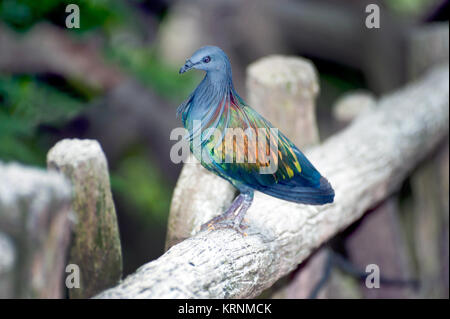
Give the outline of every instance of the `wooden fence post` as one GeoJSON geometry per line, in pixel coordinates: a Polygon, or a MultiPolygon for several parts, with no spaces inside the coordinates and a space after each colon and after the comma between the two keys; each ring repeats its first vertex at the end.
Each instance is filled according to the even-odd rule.
{"type": "Polygon", "coordinates": [[[70,254],[69,263],[78,265],[80,272],[80,288],[68,290],[70,298],[88,298],[105,289],[117,284],[122,275],[122,255],[116,214],[111,192],[107,162],[104,154],[98,142],[94,140],[65,139],[57,143],[48,153],[47,162],[49,170],[61,171],[73,184],[73,199],[72,206],[77,218],[70,254]]]}
{"type": "MultiPolygon", "coordinates": [[[[318,125],[316,119],[316,98],[320,89],[318,76],[312,61],[299,57],[289,57],[277,55],[272,55],[261,59],[251,64],[247,69],[247,92],[250,105],[284,133],[302,150],[319,143],[318,125]]],[[[269,294],[276,298],[298,298],[303,294],[307,296],[316,283],[311,278],[319,278],[322,274],[322,267],[315,266],[322,261],[321,256],[327,256],[324,248],[322,253],[316,252],[308,259],[317,259],[317,261],[309,262],[300,270],[295,272],[295,276],[288,282],[281,282],[282,287],[274,291],[265,291],[264,295],[269,294]],[[298,282],[302,282],[301,287],[296,287],[298,282]],[[305,282],[304,278],[309,278],[305,282]]]]}
{"type": "Polygon", "coordinates": [[[298,57],[290,57],[275,55],[260,59],[247,67],[247,79],[248,103],[252,107],[283,132],[301,149],[317,144],[319,140],[315,111],[315,100],[319,91],[319,86],[317,73],[312,63],[308,60],[298,57]]]}
{"type": "Polygon", "coordinates": [[[71,225],[70,217],[71,211],[71,190],[69,182],[63,177],[56,173],[28,167],[16,163],[6,164],[0,163],[0,298],[64,298],[64,284],[63,275],[66,265],[66,252],[69,244],[71,225]]]}

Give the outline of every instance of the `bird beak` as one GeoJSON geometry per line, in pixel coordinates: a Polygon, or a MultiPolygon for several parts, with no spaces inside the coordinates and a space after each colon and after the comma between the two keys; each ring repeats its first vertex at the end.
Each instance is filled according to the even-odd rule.
{"type": "Polygon", "coordinates": [[[184,73],[189,70],[195,65],[188,59],[188,61],[187,59],[185,65],[180,68],[179,73],[180,74],[184,73]]]}

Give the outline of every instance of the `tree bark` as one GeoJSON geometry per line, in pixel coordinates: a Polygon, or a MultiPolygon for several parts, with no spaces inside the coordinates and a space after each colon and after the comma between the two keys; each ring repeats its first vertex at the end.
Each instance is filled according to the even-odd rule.
{"type": "Polygon", "coordinates": [[[279,128],[302,150],[309,146],[316,145],[319,141],[315,110],[315,100],[319,92],[318,76],[314,66],[310,61],[302,58],[273,55],[259,60],[251,64],[247,69],[247,79],[248,101],[251,106],[274,125],[279,128]]]}
{"type": "MultiPolygon", "coordinates": [[[[134,274],[125,279],[121,284],[100,294],[97,298],[247,298],[256,296],[264,289],[269,287],[279,278],[293,269],[309,255],[311,251],[359,218],[366,211],[395,191],[413,167],[431,151],[448,132],[449,78],[448,64],[436,68],[420,81],[381,99],[377,109],[358,119],[342,132],[329,139],[322,145],[307,152],[307,156],[332,184],[336,192],[335,203],[322,206],[308,206],[287,202],[258,193],[247,214],[249,226],[248,236],[244,237],[233,230],[204,231],[174,246],[158,259],[143,266],[134,274]]],[[[191,209],[197,209],[198,220],[206,223],[206,217],[211,215],[206,204],[190,198],[191,209]]],[[[208,201],[223,201],[220,195],[208,201]]]]}
{"type": "MultiPolygon", "coordinates": [[[[448,277],[448,266],[449,246],[448,242],[449,226],[449,195],[448,191],[449,185],[448,173],[449,169],[448,152],[449,148],[447,140],[436,153],[431,155],[410,177],[410,182],[413,198],[412,202],[413,206],[409,213],[407,223],[412,250],[416,260],[417,276],[421,283],[418,295],[422,298],[448,298],[449,294],[448,277]]],[[[416,28],[409,38],[408,73],[410,78],[414,79],[422,75],[427,69],[439,63],[448,62],[449,58],[449,22],[437,22],[416,28]]]]}
{"type": "Polygon", "coordinates": [[[80,288],[73,288],[69,290],[69,298],[86,298],[91,297],[97,293],[116,284],[121,279],[122,271],[122,255],[116,214],[111,192],[107,163],[103,152],[97,141],[91,140],[66,139],[57,143],[49,152],[47,158],[47,163],[50,170],[57,169],[70,179],[73,185],[73,209],[76,214],[77,222],[74,233],[70,254],[69,263],[78,265],[80,269],[80,288]]]}
{"type": "MultiPolygon", "coordinates": [[[[284,134],[293,141],[296,146],[303,150],[319,143],[319,137],[316,116],[316,99],[320,89],[317,72],[312,62],[304,58],[274,55],[260,59],[247,67],[247,87],[249,104],[272,123],[275,127],[282,128],[284,134]]],[[[312,262],[301,269],[294,270],[294,278],[288,282],[281,282],[282,287],[277,289],[274,295],[274,290],[263,292],[276,298],[280,296],[292,297],[293,283],[297,281],[298,277],[313,277],[322,275],[322,270],[314,267],[316,263],[312,262]]],[[[308,281],[301,288],[302,292],[308,293],[314,285],[307,285],[308,281]]]]}
{"type": "MultiPolygon", "coordinates": [[[[324,279],[325,273],[324,269],[330,266],[330,276],[318,292],[316,298],[322,299],[329,298],[345,298],[359,296],[359,289],[354,280],[349,280],[348,275],[344,274],[331,265],[327,265],[330,261],[330,249],[326,246],[322,246],[307,258],[298,268],[287,286],[277,290],[272,298],[283,299],[303,299],[310,298],[313,291],[321,280],[324,279]]],[[[355,91],[346,94],[339,98],[333,106],[333,114],[337,122],[343,127],[348,126],[354,119],[371,110],[375,107],[376,101],[372,93],[361,91],[355,91]]]]}

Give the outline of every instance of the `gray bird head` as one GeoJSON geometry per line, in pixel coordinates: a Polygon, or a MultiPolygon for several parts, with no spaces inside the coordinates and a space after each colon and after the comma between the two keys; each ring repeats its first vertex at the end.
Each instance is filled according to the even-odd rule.
{"type": "Polygon", "coordinates": [[[179,73],[183,73],[193,68],[206,71],[208,73],[221,73],[226,74],[231,73],[231,69],[229,60],[223,50],[218,47],[214,46],[204,46],[198,50],[188,59],[186,61],[185,65],[180,68],[179,73]]]}

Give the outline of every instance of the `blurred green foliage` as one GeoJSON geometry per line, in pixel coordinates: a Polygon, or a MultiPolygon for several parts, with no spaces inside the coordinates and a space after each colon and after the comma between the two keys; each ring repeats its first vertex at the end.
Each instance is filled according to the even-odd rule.
{"type": "Polygon", "coordinates": [[[65,26],[65,20],[66,16],[65,9],[68,4],[77,4],[83,14],[79,29],[71,29],[72,31],[81,32],[101,27],[106,28],[122,21],[123,17],[119,10],[118,6],[123,9],[119,1],[99,0],[6,0],[0,1],[0,20],[19,30],[26,30],[36,23],[44,20],[60,26],[65,26]]]}
{"type": "MultiPolygon", "coordinates": [[[[128,1],[106,0],[0,0],[0,22],[21,33],[27,32],[36,24],[43,22],[48,23],[64,28],[66,15],[65,9],[68,4],[76,3],[81,11],[80,29],[64,29],[69,37],[95,34],[101,37],[104,47],[103,54],[108,61],[140,81],[158,94],[174,103],[174,117],[176,104],[182,101],[193,88],[197,79],[193,74],[180,78],[176,69],[168,65],[154,53],[152,47],[146,43],[144,34],[134,11],[139,0],[128,1]],[[138,45],[132,46],[114,41],[114,37],[123,30],[137,38],[138,45]]],[[[28,165],[45,166],[46,154],[54,140],[54,133],[61,129],[71,120],[78,116],[89,107],[91,101],[103,93],[97,91],[74,79],[68,78],[46,81],[46,75],[0,75],[0,161],[18,161],[28,165]]],[[[140,216],[144,222],[161,225],[165,225],[170,202],[171,191],[163,175],[144,150],[144,145],[134,145],[111,167],[111,183],[113,191],[125,204],[127,210],[140,216]]]]}
{"type": "Polygon", "coordinates": [[[112,175],[111,180],[112,188],[123,198],[126,203],[134,208],[133,210],[149,223],[157,223],[161,225],[165,225],[169,209],[171,194],[170,188],[161,172],[157,170],[155,165],[149,160],[141,146],[136,146],[127,154],[122,157],[122,159],[112,175]]]}
{"type": "Polygon", "coordinates": [[[363,79],[357,78],[357,76],[348,71],[347,72],[345,78],[337,76],[331,73],[324,72],[320,73],[320,83],[322,83],[328,87],[334,87],[336,91],[338,91],[339,96],[345,92],[351,91],[363,88],[365,88],[363,81],[363,79]]]}
{"type": "Polygon", "coordinates": [[[153,49],[146,47],[139,47],[131,48],[123,46],[111,47],[106,50],[109,58],[127,71],[132,74],[144,84],[153,89],[159,94],[175,103],[180,103],[192,92],[199,80],[198,74],[194,72],[188,73],[182,77],[178,74],[178,70],[166,63],[151,50],[153,49]]]}
{"type": "Polygon", "coordinates": [[[85,104],[77,99],[48,85],[37,80],[31,76],[12,76],[0,75],[0,158],[4,160],[16,160],[27,164],[44,166],[45,162],[46,148],[43,148],[47,137],[41,127],[46,126],[57,128],[61,126],[84,109],[85,104]]]}
{"type": "Polygon", "coordinates": [[[386,0],[385,3],[387,7],[393,11],[403,15],[415,16],[419,16],[423,14],[429,10],[429,9],[438,4],[440,0],[386,0]]]}

